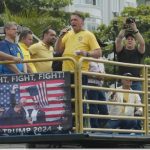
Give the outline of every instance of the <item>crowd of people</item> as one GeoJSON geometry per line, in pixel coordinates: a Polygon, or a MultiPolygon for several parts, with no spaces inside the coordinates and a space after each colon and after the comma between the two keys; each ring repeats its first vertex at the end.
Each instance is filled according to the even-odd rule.
{"type": "MultiPolygon", "coordinates": [[[[102,59],[102,51],[100,46],[94,34],[89,31],[84,29],[84,16],[79,12],[75,12],[71,14],[70,21],[71,28],[66,28],[62,29],[58,37],[56,36],[56,32],[50,28],[45,29],[43,32],[41,41],[33,44],[33,33],[29,30],[25,30],[20,33],[19,38],[19,43],[16,44],[17,30],[17,24],[13,22],[9,22],[5,24],[4,29],[5,35],[5,39],[0,42],[0,60],[12,60],[16,62],[16,64],[10,64],[0,65],[0,74],[10,74],[31,73],[48,72],[62,68],[62,71],[74,71],[75,67],[74,64],[69,61],[64,61],[60,67],[61,63],[58,63],[59,66],[56,65],[54,69],[51,61],[41,62],[27,63],[21,63],[22,60],[27,60],[41,58],[52,58],[56,55],[63,57],[71,57],[78,61],[82,57],[91,57],[97,59],[102,59]]],[[[127,33],[125,28],[122,29],[116,39],[115,43],[116,47],[117,59],[120,62],[131,63],[136,64],[140,64],[145,51],[145,43],[143,38],[136,26],[136,22],[133,21],[128,24],[132,30],[132,32],[127,33]]],[[[115,115],[132,116],[138,115],[142,115],[142,109],[137,107],[129,106],[112,105],[108,106],[104,104],[89,104],[89,114],[115,115]]],[[[138,120],[126,120],[110,119],[90,118],[90,124],[92,128],[101,128],[105,127],[110,128],[135,129],[139,129],[138,123],[139,124],[138,120]]],[[[142,98],[139,94],[130,93],[126,93],[114,92],[109,100],[114,102],[136,104],[141,104],[142,98]]],[[[86,99],[93,100],[102,101],[106,101],[106,96],[105,91],[99,90],[90,90],[83,91],[82,96],[85,97],[86,92],[86,99]]],[[[101,63],[91,62],[83,62],[82,71],[87,71],[101,73],[105,73],[105,66],[101,63]]],[[[121,86],[117,89],[138,90],[142,90],[141,82],[137,81],[132,81],[129,79],[123,79],[121,82],[121,86]]],[[[103,79],[92,76],[82,75],[82,84],[85,85],[96,86],[98,87],[103,85],[103,79]]],[[[119,68],[119,75],[138,77],[140,77],[140,71],[138,68],[134,68],[121,66],[119,68]]],[[[72,83],[75,81],[72,75],[72,83]]],[[[86,106],[82,109],[86,112],[86,106]]]]}

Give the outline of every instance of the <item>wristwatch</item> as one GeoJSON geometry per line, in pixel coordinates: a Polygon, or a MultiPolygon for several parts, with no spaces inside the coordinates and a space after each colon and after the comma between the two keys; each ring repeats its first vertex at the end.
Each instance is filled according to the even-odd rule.
{"type": "Polygon", "coordinates": [[[90,57],[90,53],[88,51],[86,54],[86,57],[90,57]]]}
{"type": "Polygon", "coordinates": [[[138,30],[133,33],[136,34],[140,31],[138,30]]]}

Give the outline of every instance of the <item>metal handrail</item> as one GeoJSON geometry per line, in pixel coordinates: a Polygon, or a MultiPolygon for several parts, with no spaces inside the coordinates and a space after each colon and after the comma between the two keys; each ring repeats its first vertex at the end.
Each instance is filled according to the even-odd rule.
{"type": "MultiPolygon", "coordinates": [[[[42,58],[36,59],[24,60],[21,62],[19,63],[31,63],[38,62],[53,61],[63,61],[68,60],[73,62],[74,66],[74,72],[72,71],[69,72],[74,74],[74,83],[77,83],[77,63],[75,59],[71,57],[55,57],[53,58],[42,58]]],[[[77,88],[78,88],[77,84],[73,84],[72,83],[71,88],[74,88],[75,90],[75,99],[74,97],[73,101],[75,104],[75,113],[72,113],[73,116],[75,116],[75,127],[72,128],[74,129],[77,134],[79,130],[79,125],[78,121],[79,123],[78,118],[79,118],[78,115],[79,114],[78,111],[78,100],[77,96],[78,96],[77,92],[77,88]]],[[[0,61],[0,64],[18,64],[14,61],[0,61]]]]}
{"type": "MultiPolygon", "coordinates": [[[[79,104],[80,120],[79,118],[80,124],[80,131],[81,133],[86,130],[85,129],[83,126],[83,118],[86,117],[90,118],[91,117],[105,118],[114,118],[119,119],[123,117],[123,118],[128,119],[140,119],[144,120],[144,133],[146,134],[148,133],[147,122],[148,119],[146,113],[147,115],[147,106],[148,108],[146,101],[147,101],[147,97],[146,95],[148,92],[146,87],[145,87],[147,83],[145,78],[146,76],[145,69],[146,65],[138,64],[134,64],[117,62],[105,60],[96,59],[92,58],[82,57],[79,61],[79,73],[78,78],[80,78],[79,82],[78,83],[81,87],[79,90],[80,95],[79,98],[80,103],[79,104]],[[100,103],[93,100],[87,100],[87,103],[86,100],[82,99],[82,90],[85,89],[100,90],[117,92],[128,93],[134,93],[143,94],[144,96],[144,100],[143,104],[137,106],[143,107],[144,109],[144,113],[143,117],[139,117],[129,116],[126,117],[122,116],[113,116],[99,115],[85,114],[84,115],[82,105],[83,107],[83,103],[98,104],[104,104],[111,105],[109,104],[118,105],[122,105],[121,103],[105,102],[100,102],[100,103]],[[100,87],[96,87],[84,85],[81,84],[82,83],[82,79],[81,78],[84,73],[84,75],[100,77],[105,78],[110,78],[110,77],[114,79],[130,79],[136,81],[142,81],[144,86],[143,91],[135,91],[125,90],[113,88],[100,87]],[[122,66],[126,66],[131,67],[142,69],[142,77],[138,78],[139,77],[130,77],[115,75],[110,74],[98,73],[82,71],[82,63],[85,61],[90,61],[100,63],[104,63],[112,65],[122,66]]],[[[134,106],[137,104],[122,104],[124,105],[129,106],[134,106]]],[[[90,129],[91,131],[93,130],[91,129],[90,129]]],[[[131,129],[130,132],[132,132],[131,129]]],[[[112,130],[113,132],[113,129],[112,130]]]]}

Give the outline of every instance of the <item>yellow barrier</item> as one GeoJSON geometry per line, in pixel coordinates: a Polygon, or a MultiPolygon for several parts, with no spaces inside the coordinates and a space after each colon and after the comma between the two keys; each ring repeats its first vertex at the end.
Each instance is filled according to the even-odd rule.
{"type": "Polygon", "coordinates": [[[101,60],[90,58],[84,57],[80,59],[78,69],[79,69],[78,74],[78,83],[80,88],[78,89],[79,99],[79,107],[80,119],[79,117],[80,125],[80,131],[78,132],[82,133],[88,131],[102,131],[121,132],[125,132],[132,133],[130,132],[139,133],[144,133],[146,136],[149,132],[148,124],[149,126],[148,119],[148,87],[147,89],[148,83],[148,79],[147,75],[148,73],[148,69],[146,69],[150,66],[145,65],[133,64],[127,63],[123,63],[105,60],[101,60]],[[83,89],[87,90],[88,89],[97,90],[101,90],[114,92],[131,93],[135,93],[142,94],[143,99],[141,105],[125,103],[119,103],[103,101],[86,100],[82,99],[82,91],[83,89]],[[84,103],[89,104],[101,104],[127,106],[138,106],[143,107],[143,116],[139,117],[131,116],[120,116],[108,115],[88,114],[84,114],[83,111],[83,105],[84,103]],[[141,81],[143,86],[143,90],[141,91],[134,91],[119,89],[115,88],[103,87],[98,87],[82,85],[82,75],[94,76],[98,77],[102,77],[105,79],[109,78],[114,79],[130,79],[134,81],[141,81]],[[84,127],[84,125],[83,120],[86,118],[97,118],[116,119],[124,119],[139,120],[143,120],[143,129],[139,130],[129,130],[117,129],[97,128],[88,128],[84,127]],[[119,76],[119,75],[99,73],[87,72],[81,70],[82,66],[82,63],[85,61],[90,61],[112,65],[119,66],[126,66],[131,67],[138,68],[142,71],[142,75],[140,78],[136,77],[119,76]]]}
{"type": "MultiPolygon", "coordinates": [[[[73,62],[75,67],[74,71],[70,73],[74,74],[74,84],[71,84],[71,88],[74,88],[75,92],[75,97],[71,99],[73,100],[71,101],[75,103],[75,109],[73,113],[71,114],[75,117],[75,121],[73,129],[74,129],[76,133],[82,133],[88,131],[102,131],[121,132],[126,132],[143,133],[147,136],[150,132],[149,127],[150,124],[149,119],[150,119],[149,112],[150,103],[149,98],[150,93],[147,88],[149,88],[148,83],[150,80],[148,77],[148,71],[150,70],[150,66],[146,65],[140,65],[125,63],[116,62],[112,61],[105,60],[101,60],[90,58],[85,57],[81,58],[78,63],[74,58],[70,57],[55,57],[57,58],[49,59],[40,59],[24,60],[23,63],[37,62],[48,61],[63,61],[68,60],[73,62]],[[115,116],[111,115],[85,114],[83,112],[83,104],[99,104],[116,105],[116,103],[114,102],[103,101],[89,100],[85,100],[81,97],[83,97],[82,92],[83,88],[85,90],[90,89],[97,90],[101,90],[113,92],[132,93],[137,93],[142,95],[143,96],[143,100],[141,105],[136,104],[132,104],[126,103],[127,104],[121,103],[117,103],[117,105],[124,106],[138,106],[143,108],[144,112],[142,117],[126,116],[115,116]],[[102,77],[105,79],[110,79],[110,78],[114,80],[123,79],[130,79],[134,81],[141,81],[143,86],[143,90],[141,91],[135,91],[125,90],[107,87],[96,87],[84,85],[82,85],[82,75],[86,75],[90,76],[93,75],[98,77],[102,77]],[[142,120],[143,122],[143,129],[141,130],[134,130],[114,129],[98,128],[94,128],[84,127],[83,121],[84,117],[86,119],[92,118],[103,118],[110,119],[108,118],[121,119],[142,120]],[[111,74],[105,73],[107,74],[90,72],[83,71],[81,70],[83,61],[92,61],[100,63],[109,64],[107,65],[123,66],[134,67],[138,68],[142,70],[142,75],[140,78],[136,77],[130,77],[122,76],[111,74]]],[[[10,61],[0,61],[0,64],[12,64],[16,62],[10,61]]]]}

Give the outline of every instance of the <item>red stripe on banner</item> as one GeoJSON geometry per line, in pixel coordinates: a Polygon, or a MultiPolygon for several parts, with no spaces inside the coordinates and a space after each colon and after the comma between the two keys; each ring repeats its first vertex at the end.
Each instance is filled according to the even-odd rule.
{"type": "Polygon", "coordinates": [[[56,93],[58,94],[54,94],[48,95],[49,99],[51,97],[57,97],[64,96],[64,93],[56,93]]]}
{"type": "Polygon", "coordinates": [[[62,100],[51,100],[53,101],[49,101],[49,105],[52,104],[64,104],[64,101],[62,100]]]}
{"type": "Polygon", "coordinates": [[[52,115],[47,115],[47,117],[51,118],[62,117],[65,115],[63,114],[54,114],[52,115]]]}
{"type": "Polygon", "coordinates": [[[62,107],[58,107],[54,108],[43,108],[40,110],[47,111],[57,111],[60,110],[58,111],[64,110],[66,110],[62,107]]]}
{"type": "Polygon", "coordinates": [[[60,87],[47,87],[47,91],[53,91],[58,90],[62,90],[62,88],[60,87]]]}
{"type": "Polygon", "coordinates": [[[53,121],[55,122],[40,123],[34,124],[24,124],[14,125],[10,125],[0,126],[0,128],[4,129],[9,128],[19,128],[26,127],[24,128],[29,127],[40,126],[44,126],[48,125],[49,126],[54,126],[59,125],[63,122],[57,121],[53,121]]]}

